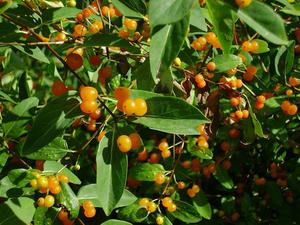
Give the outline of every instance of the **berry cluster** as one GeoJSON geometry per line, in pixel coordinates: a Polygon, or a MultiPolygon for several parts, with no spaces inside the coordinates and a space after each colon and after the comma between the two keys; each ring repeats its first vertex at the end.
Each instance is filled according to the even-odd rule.
{"type": "Polygon", "coordinates": [[[137,133],[131,133],[131,134],[127,136],[128,135],[122,135],[117,138],[117,144],[118,148],[120,151],[125,153],[130,151],[132,149],[137,149],[141,147],[141,138],[139,134],[137,133]]]}

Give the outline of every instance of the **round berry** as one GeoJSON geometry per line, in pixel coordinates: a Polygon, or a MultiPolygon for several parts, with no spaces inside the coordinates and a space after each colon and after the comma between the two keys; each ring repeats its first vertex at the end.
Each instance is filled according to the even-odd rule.
{"type": "Polygon", "coordinates": [[[209,62],[207,65],[207,69],[210,71],[215,71],[216,67],[216,64],[213,62],[209,62]]]}
{"type": "Polygon", "coordinates": [[[91,209],[84,210],[84,213],[85,217],[90,218],[94,217],[96,214],[96,209],[94,208],[89,208],[91,209]]]}
{"type": "Polygon", "coordinates": [[[51,88],[52,92],[55,96],[59,96],[67,92],[68,90],[68,89],[63,82],[58,80],[59,81],[55,81],[52,86],[51,88]]]}
{"type": "Polygon", "coordinates": [[[83,101],[91,101],[96,100],[98,96],[98,92],[94,87],[86,86],[81,88],[80,89],[80,96],[83,101]]]}
{"type": "Polygon", "coordinates": [[[146,207],[150,201],[149,200],[148,198],[141,198],[139,201],[139,205],[143,207],[146,207]]]}
{"type": "Polygon", "coordinates": [[[155,176],[155,183],[159,185],[163,184],[165,182],[166,178],[164,174],[162,173],[157,173],[155,176]]]}
{"type": "Polygon", "coordinates": [[[117,140],[117,144],[120,151],[125,153],[126,152],[130,151],[132,147],[132,143],[130,137],[126,135],[122,135],[118,137],[117,140]]]}
{"type": "Polygon", "coordinates": [[[41,207],[45,206],[45,199],[43,197],[40,197],[39,199],[38,197],[37,204],[40,208],[41,207]]]}
{"type": "Polygon", "coordinates": [[[168,150],[169,146],[167,141],[164,139],[160,142],[160,143],[158,147],[159,150],[163,152],[164,151],[168,150]]]}
{"type": "Polygon", "coordinates": [[[136,107],[134,114],[137,116],[144,116],[147,112],[148,108],[147,110],[147,104],[145,100],[140,98],[138,98],[134,100],[136,107]]]}
{"type": "Polygon", "coordinates": [[[46,195],[45,200],[45,207],[49,208],[53,206],[55,202],[55,200],[53,196],[51,195],[46,195]]]}
{"type": "Polygon", "coordinates": [[[75,70],[79,69],[83,64],[83,60],[81,56],[78,54],[72,53],[68,55],[67,54],[66,61],[66,62],[70,69],[75,70]]]}
{"type": "Polygon", "coordinates": [[[163,217],[159,215],[159,216],[156,217],[156,224],[158,225],[162,225],[164,222],[164,217],[163,217]]]}
{"type": "Polygon", "coordinates": [[[169,197],[166,197],[162,199],[162,205],[167,208],[168,207],[172,204],[173,204],[173,200],[169,197]]]}
{"type": "Polygon", "coordinates": [[[146,207],[147,207],[147,211],[151,213],[155,212],[157,209],[157,205],[153,202],[152,201],[148,203],[146,207]]]}
{"type": "Polygon", "coordinates": [[[43,188],[48,188],[48,179],[46,177],[42,176],[38,178],[37,177],[37,182],[38,186],[40,189],[43,188]]]}
{"type": "Polygon", "coordinates": [[[83,101],[80,105],[80,107],[81,111],[87,114],[91,114],[92,113],[96,110],[97,110],[98,106],[97,102],[94,100],[90,101],[83,101]]]}
{"type": "Polygon", "coordinates": [[[137,110],[136,102],[132,99],[126,99],[123,104],[122,109],[123,107],[123,111],[125,115],[130,116],[135,115],[133,114],[137,111],[136,108],[137,110]]]}
{"type": "Polygon", "coordinates": [[[171,213],[176,211],[177,207],[174,203],[172,204],[167,208],[168,212],[170,212],[171,213]]]}
{"type": "Polygon", "coordinates": [[[137,149],[141,147],[141,138],[139,134],[137,133],[131,133],[129,136],[130,139],[132,144],[132,149],[137,149]]]}

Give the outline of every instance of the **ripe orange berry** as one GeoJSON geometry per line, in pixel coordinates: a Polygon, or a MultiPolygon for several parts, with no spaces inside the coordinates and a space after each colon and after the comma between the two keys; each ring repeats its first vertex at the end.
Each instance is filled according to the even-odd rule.
{"type": "Polygon", "coordinates": [[[297,86],[298,85],[298,81],[297,78],[293,77],[289,77],[289,84],[293,87],[297,86]]]}
{"type": "Polygon", "coordinates": [[[246,56],[242,54],[237,55],[240,57],[243,63],[245,63],[247,60],[246,56]]]}
{"type": "Polygon", "coordinates": [[[220,146],[221,150],[225,151],[223,152],[228,152],[231,148],[230,144],[226,141],[223,141],[220,146]]]}
{"type": "Polygon", "coordinates": [[[68,55],[72,53],[77,54],[81,56],[83,56],[84,50],[83,48],[69,48],[66,53],[66,55],[68,55]]]}
{"type": "Polygon", "coordinates": [[[59,184],[55,186],[49,186],[49,189],[50,193],[54,194],[55,195],[60,193],[61,192],[61,188],[59,184]]]}
{"type": "Polygon", "coordinates": [[[131,133],[129,136],[130,139],[132,144],[132,149],[137,149],[141,147],[141,138],[139,134],[137,133],[131,133]]]}
{"type": "Polygon", "coordinates": [[[256,98],[257,102],[264,103],[266,99],[265,96],[261,95],[256,98]]]}
{"type": "Polygon", "coordinates": [[[148,156],[148,153],[146,148],[145,147],[143,151],[138,153],[138,157],[137,158],[138,161],[143,161],[147,160],[148,156]]]}
{"type": "MultiPolygon", "coordinates": [[[[252,49],[252,43],[250,41],[246,41],[242,43],[242,50],[246,52],[250,52],[252,49]]],[[[244,1],[242,0],[236,0],[239,1],[244,1]]]]}
{"type": "Polygon", "coordinates": [[[96,214],[96,209],[94,208],[89,208],[91,209],[84,210],[84,213],[85,217],[90,218],[94,217],[96,214]]]}
{"type": "Polygon", "coordinates": [[[68,65],[70,69],[75,70],[79,69],[83,64],[83,61],[82,57],[78,54],[72,53],[68,55],[67,54],[66,60],[66,64],[68,65]]]}
{"type": "Polygon", "coordinates": [[[216,64],[213,62],[209,62],[207,65],[207,69],[210,71],[214,71],[216,68],[216,64]]]}
{"type": "Polygon", "coordinates": [[[64,209],[60,210],[60,211],[58,215],[58,219],[63,222],[67,220],[68,220],[68,215],[69,217],[68,212],[68,211],[64,209]]]}
{"type": "Polygon", "coordinates": [[[209,146],[205,137],[201,136],[200,136],[197,141],[197,145],[201,148],[208,148],[209,146]]]}
{"type": "Polygon", "coordinates": [[[100,56],[96,55],[91,55],[93,56],[90,56],[89,60],[90,64],[96,67],[100,65],[101,63],[101,61],[100,56]]]}
{"type": "Polygon", "coordinates": [[[84,18],[82,13],[78,13],[76,16],[76,21],[79,22],[83,21],[84,18]]]}
{"type": "Polygon", "coordinates": [[[247,66],[246,72],[251,75],[255,75],[257,71],[257,69],[254,65],[251,65],[247,66]]]}
{"type": "Polygon", "coordinates": [[[199,193],[200,191],[200,187],[198,185],[194,184],[191,189],[194,191],[192,192],[199,193]]]}
{"type": "Polygon", "coordinates": [[[96,110],[97,110],[98,106],[96,101],[83,101],[80,105],[80,107],[81,111],[87,114],[90,114],[96,110]]]}
{"type": "Polygon", "coordinates": [[[240,131],[239,130],[235,128],[231,128],[228,133],[230,137],[234,139],[239,137],[240,135],[240,131]]]}
{"type": "Polygon", "coordinates": [[[238,6],[239,7],[243,8],[249,6],[252,2],[252,0],[235,0],[235,1],[238,6]]]}
{"type": "Polygon", "coordinates": [[[90,17],[93,13],[91,9],[89,8],[85,8],[82,10],[82,14],[84,18],[86,18],[90,17]]]}
{"type": "Polygon", "coordinates": [[[69,178],[65,175],[62,174],[58,175],[58,179],[60,181],[58,182],[69,183],[69,178]]]}
{"type": "Polygon", "coordinates": [[[203,45],[201,45],[201,44],[198,40],[194,40],[191,44],[191,46],[194,50],[199,51],[203,50],[203,45]]]}
{"type": "Polygon", "coordinates": [[[130,34],[127,30],[119,30],[119,34],[118,34],[121,39],[128,39],[128,38],[130,34]]]}
{"type": "Polygon", "coordinates": [[[257,186],[261,186],[265,185],[266,181],[265,178],[257,178],[256,180],[255,178],[255,183],[257,186]]]}
{"type": "Polygon", "coordinates": [[[162,151],[161,154],[163,158],[169,158],[171,155],[171,151],[167,149],[167,150],[162,151]]]}
{"type": "Polygon", "coordinates": [[[154,164],[159,162],[161,157],[160,156],[159,154],[154,152],[155,153],[151,153],[149,160],[149,162],[154,164]]]}
{"type": "Polygon", "coordinates": [[[177,207],[174,203],[172,204],[167,208],[168,212],[170,212],[171,213],[176,211],[177,207]]]}
{"type": "Polygon", "coordinates": [[[130,137],[126,135],[122,135],[118,137],[117,140],[117,144],[120,151],[125,153],[126,152],[130,151],[132,147],[132,143],[130,137]]]}
{"type": "Polygon", "coordinates": [[[296,115],[296,114],[298,110],[297,106],[295,104],[291,104],[293,105],[290,105],[287,111],[287,114],[293,116],[291,115],[296,115]]]}
{"type": "Polygon", "coordinates": [[[287,111],[289,108],[291,104],[290,102],[286,100],[287,101],[283,101],[281,105],[281,108],[283,111],[287,111]]]}
{"type": "Polygon", "coordinates": [[[215,34],[216,33],[210,32],[208,32],[205,37],[205,39],[206,39],[208,43],[212,44],[213,43],[217,40],[217,38],[215,34]]]}
{"type": "Polygon", "coordinates": [[[192,190],[194,189],[190,188],[187,190],[187,194],[190,198],[194,198],[196,195],[196,193],[192,190]]]}
{"type": "Polygon", "coordinates": [[[68,38],[67,37],[65,33],[61,32],[60,32],[56,35],[55,40],[55,41],[59,42],[64,41],[68,38]]]}
{"type": "Polygon", "coordinates": [[[255,102],[255,109],[259,110],[263,108],[264,107],[264,103],[260,102],[255,102]]]}
{"type": "Polygon", "coordinates": [[[287,96],[289,96],[293,95],[293,90],[291,89],[287,89],[289,90],[285,90],[287,91],[285,92],[287,96]]]}
{"type": "Polygon", "coordinates": [[[135,31],[137,27],[137,22],[134,20],[126,18],[123,23],[126,28],[131,31],[135,31]]]}
{"type": "Polygon", "coordinates": [[[130,96],[130,89],[125,87],[119,87],[115,89],[113,94],[114,98],[116,98],[118,100],[125,100],[129,98],[130,96]]]}
{"type": "Polygon", "coordinates": [[[103,23],[100,21],[96,21],[92,23],[89,28],[89,32],[93,34],[97,33],[102,30],[103,30],[103,23]]]}
{"type": "Polygon", "coordinates": [[[228,75],[232,76],[236,74],[237,72],[237,68],[231,68],[233,69],[229,69],[227,72],[228,75]]]}
{"type": "Polygon", "coordinates": [[[166,197],[162,199],[162,205],[167,208],[168,207],[172,204],[173,204],[173,200],[169,197],[166,197]]]}
{"type": "Polygon", "coordinates": [[[249,116],[249,111],[247,110],[242,110],[243,115],[243,119],[247,119],[249,116]]]}
{"type": "Polygon", "coordinates": [[[80,96],[83,101],[92,101],[97,99],[98,95],[98,90],[93,87],[89,86],[85,86],[85,87],[80,88],[80,96]]]}
{"type": "Polygon", "coordinates": [[[141,198],[139,201],[139,205],[143,207],[147,207],[148,203],[150,202],[148,198],[141,198]]]}
{"type": "Polygon", "coordinates": [[[251,82],[253,80],[254,76],[253,74],[250,74],[246,72],[244,73],[243,74],[243,79],[246,81],[251,82]]]}
{"type": "Polygon", "coordinates": [[[240,103],[240,99],[238,97],[234,97],[230,99],[230,104],[234,107],[238,106],[240,103]]]}
{"type": "Polygon", "coordinates": [[[130,116],[134,115],[137,110],[136,101],[132,99],[126,99],[123,104],[122,107],[122,109],[125,115],[130,116]]]}
{"type": "Polygon", "coordinates": [[[229,159],[225,159],[222,164],[222,165],[225,170],[229,170],[230,169],[232,165],[230,160],[229,159]]]}
{"type": "Polygon", "coordinates": [[[159,144],[158,148],[160,151],[164,151],[168,150],[168,146],[169,147],[167,140],[166,142],[166,139],[165,139],[161,140],[161,142],[159,144]]]}
{"type": "Polygon", "coordinates": [[[51,89],[53,94],[56,96],[59,96],[67,92],[68,90],[68,89],[63,82],[58,80],[59,81],[55,81],[53,84],[51,89]]]}
{"type": "Polygon", "coordinates": [[[148,212],[152,213],[156,211],[157,209],[157,205],[153,202],[152,201],[148,203],[146,207],[148,212]]]}
{"type": "Polygon", "coordinates": [[[101,111],[98,107],[96,110],[89,115],[92,120],[98,120],[101,116],[101,111]]]}
{"type": "Polygon", "coordinates": [[[235,113],[236,118],[241,119],[243,118],[243,112],[241,110],[237,110],[235,113]]]}
{"type": "Polygon", "coordinates": [[[38,184],[36,179],[32,179],[30,182],[31,187],[35,189],[38,187],[38,184]]]}
{"type": "Polygon", "coordinates": [[[184,189],[186,185],[185,184],[183,181],[179,181],[177,184],[178,189],[182,190],[183,189],[184,189]]]}
{"type": "Polygon", "coordinates": [[[94,206],[93,202],[89,200],[85,200],[83,203],[83,205],[82,205],[84,210],[86,210],[94,208],[94,206]]]}
{"type": "Polygon", "coordinates": [[[108,6],[104,6],[101,8],[101,12],[103,16],[110,16],[110,10],[108,6]]]}
{"type": "Polygon", "coordinates": [[[134,114],[137,116],[143,116],[147,113],[148,107],[147,109],[147,104],[145,100],[141,98],[138,98],[134,100],[136,107],[134,114]]]}
{"type": "Polygon", "coordinates": [[[259,48],[259,45],[257,41],[255,40],[254,40],[251,42],[252,46],[252,47],[250,51],[253,52],[257,52],[259,48]]]}
{"type": "Polygon", "coordinates": [[[99,78],[105,79],[112,76],[112,67],[108,66],[104,67],[98,71],[99,79],[101,79],[99,78]]]}
{"type": "Polygon", "coordinates": [[[204,80],[200,81],[198,84],[197,82],[197,87],[200,88],[200,89],[205,87],[206,86],[206,82],[207,81],[204,80]]]}
{"type": "Polygon", "coordinates": [[[72,35],[74,35],[72,36],[76,38],[80,37],[85,36],[87,32],[87,28],[83,25],[82,24],[78,24],[74,26],[74,31],[72,35]]]}
{"type": "Polygon", "coordinates": [[[45,207],[49,208],[53,206],[55,202],[55,201],[54,197],[51,195],[46,195],[45,198],[45,207]]]}
{"type": "Polygon", "coordinates": [[[91,119],[88,123],[87,130],[92,132],[96,130],[96,121],[91,119]]]}
{"type": "Polygon", "coordinates": [[[155,183],[159,185],[163,184],[165,182],[165,178],[166,179],[164,174],[162,173],[157,173],[155,176],[155,183]]]}
{"type": "Polygon", "coordinates": [[[40,197],[39,199],[38,197],[37,204],[40,208],[41,207],[45,206],[45,199],[43,197],[40,197]]]}

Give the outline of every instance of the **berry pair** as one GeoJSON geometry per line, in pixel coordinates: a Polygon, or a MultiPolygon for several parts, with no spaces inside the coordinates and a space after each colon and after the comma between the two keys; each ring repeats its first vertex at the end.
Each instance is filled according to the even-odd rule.
{"type": "Polygon", "coordinates": [[[125,153],[131,150],[132,149],[137,149],[141,147],[141,138],[138,133],[133,133],[128,136],[126,135],[122,135],[117,138],[117,144],[120,151],[125,153]]]}

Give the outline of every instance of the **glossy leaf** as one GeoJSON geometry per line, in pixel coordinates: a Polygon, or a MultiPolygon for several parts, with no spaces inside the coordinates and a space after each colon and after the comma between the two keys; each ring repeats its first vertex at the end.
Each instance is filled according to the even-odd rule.
{"type": "Polygon", "coordinates": [[[48,63],[50,63],[48,59],[39,47],[28,47],[18,46],[14,46],[16,49],[29,56],[35,59],[44,63],[50,64],[48,63]]]}
{"type": "Polygon", "coordinates": [[[269,41],[275,44],[282,45],[287,44],[287,36],[285,31],[284,24],[282,19],[279,15],[274,12],[272,8],[261,2],[255,0],[247,7],[239,9],[237,14],[239,18],[249,25],[253,29],[269,41]]]}
{"type": "Polygon", "coordinates": [[[137,203],[135,203],[120,209],[118,213],[118,218],[124,220],[129,221],[134,223],[138,223],[144,221],[148,216],[148,214],[145,208],[138,205],[140,204],[137,203]]]}
{"type": "Polygon", "coordinates": [[[202,220],[202,218],[197,211],[194,206],[191,205],[185,202],[181,201],[174,200],[173,202],[176,204],[177,208],[175,212],[171,213],[172,216],[179,220],[180,220],[185,223],[197,223],[202,220]]]}
{"type": "Polygon", "coordinates": [[[163,172],[165,171],[164,167],[160,164],[142,163],[140,163],[136,165],[129,170],[129,176],[134,179],[141,181],[154,181],[157,173],[163,172]]]}
{"type": "Polygon", "coordinates": [[[19,187],[25,187],[34,177],[28,170],[24,169],[14,169],[10,171],[9,170],[8,177],[13,184],[19,187]]]}
{"type": "Polygon", "coordinates": [[[204,17],[203,13],[204,15],[203,10],[200,6],[199,4],[194,4],[194,6],[191,11],[190,22],[191,25],[196,27],[203,31],[207,32],[207,25],[205,19],[205,15],[204,17]]]}
{"type": "Polygon", "coordinates": [[[213,59],[214,63],[215,61],[216,67],[217,72],[225,72],[229,70],[230,69],[235,68],[240,65],[242,64],[242,62],[241,58],[235,55],[229,54],[225,54],[223,55],[218,55],[213,59]]]}
{"type": "Polygon", "coordinates": [[[104,211],[106,215],[110,214],[120,200],[125,188],[126,181],[127,177],[127,155],[119,151],[116,141],[117,135],[115,131],[109,133],[104,137],[102,139],[98,146],[97,155],[97,180],[96,184],[99,191],[98,194],[100,202],[104,211]]]}
{"type": "Polygon", "coordinates": [[[143,18],[143,15],[140,13],[133,10],[124,4],[122,1],[118,0],[112,0],[112,4],[126,17],[139,18],[143,18]]]}
{"type": "Polygon", "coordinates": [[[68,7],[65,7],[61,8],[50,8],[46,10],[43,14],[42,19],[43,17],[43,23],[54,23],[58,21],[60,21],[67,18],[73,18],[75,17],[77,13],[81,12],[81,10],[76,8],[68,7]]]}
{"type": "Polygon", "coordinates": [[[227,189],[232,189],[234,185],[234,184],[231,178],[228,173],[222,166],[218,165],[217,166],[216,171],[213,173],[215,174],[213,174],[216,179],[217,180],[219,181],[221,185],[227,189]]]}
{"type": "Polygon", "coordinates": [[[151,27],[153,28],[159,25],[164,25],[173,23],[177,22],[181,20],[188,14],[189,14],[191,8],[195,2],[195,0],[167,0],[169,1],[161,0],[152,0],[150,1],[149,10],[149,19],[151,27]]]}
{"type": "Polygon", "coordinates": [[[207,198],[203,192],[204,191],[200,191],[193,199],[193,204],[196,209],[201,216],[206,219],[211,219],[212,215],[212,211],[211,206],[207,199],[207,198]]]}
{"type": "Polygon", "coordinates": [[[234,27],[236,19],[235,16],[231,10],[227,5],[227,4],[222,1],[218,0],[207,0],[206,3],[211,20],[214,27],[214,31],[216,34],[221,44],[224,53],[229,53],[234,35],[234,27]]]}
{"type": "Polygon", "coordinates": [[[67,95],[63,95],[50,101],[43,109],[41,109],[34,122],[31,130],[29,134],[22,150],[22,155],[26,155],[36,151],[43,147],[47,145],[57,137],[63,133],[66,128],[70,126],[76,116],[81,115],[81,112],[77,109],[79,109],[79,102],[76,98],[68,97],[67,95]]]}
{"type": "Polygon", "coordinates": [[[169,133],[188,135],[198,135],[197,127],[199,124],[208,123],[209,121],[202,113],[202,112],[182,99],[173,97],[154,97],[147,100],[148,111],[145,116],[136,118],[133,122],[147,126],[151,129],[169,133]]]}

